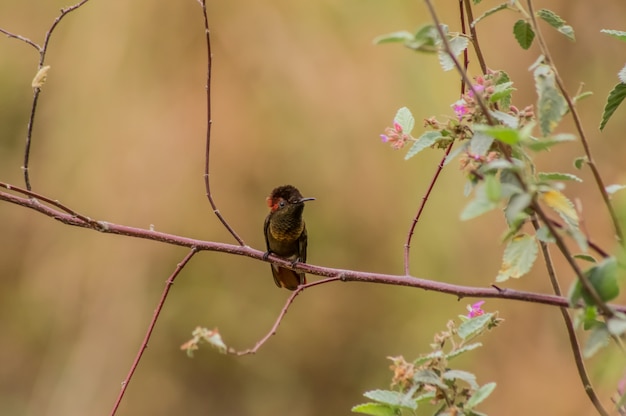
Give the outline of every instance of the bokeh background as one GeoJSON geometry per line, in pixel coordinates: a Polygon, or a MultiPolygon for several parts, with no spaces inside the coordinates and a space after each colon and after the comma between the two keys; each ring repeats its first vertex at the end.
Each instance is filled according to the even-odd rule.
{"type": "MultiPolygon", "coordinates": [[[[442,155],[435,150],[408,161],[378,139],[400,106],[408,106],[416,117],[418,134],[424,117],[451,115],[450,104],[458,99],[459,79],[455,73],[442,73],[434,56],[416,54],[397,45],[373,46],[374,36],[430,22],[422,1],[324,0],[312,2],[240,0],[208,3],[214,52],[212,182],[215,199],[222,213],[250,246],[263,249],[262,223],[266,213],[265,196],[277,185],[292,183],[317,200],[306,207],[311,264],[401,274],[403,245],[412,218],[442,155]]],[[[212,213],[204,194],[203,176],[206,54],[201,10],[196,1],[93,1],[64,19],[52,38],[47,63],[52,66],[38,107],[31,162],[32,188],[92,218],[214,241],[234,242],[212,213]]],[[[365,390],[389,386],[388,356],[405,355],[408,360],[428,350],[432,336],[474,301],[421,290],[356,283],[323,285],[299,295],[276,334],[256,355],[237,358],[203,348],[192,360],[178,349],[197,325],[219,328],[230,347],[248,349],[269,330],[289,293],[274,286],[267,263],[216,253],[201,253],[193,259],[174,285],[152,339],[118,413],[124,415],[348,415],[365,390]]],[[[0,203],[0,415],[107,415],[139,346],[166,280],[187,250],[163,244],[72,228],[18,206],[0,203]]],[[[498,388],[481,409],[489,414],[512,415],[542,414],[585,415],[594,413],[577,376],[558,309],[490,299],[484,308],[498,311],[506,322],[483,339],[484,346],[457,363],[463,369],[477,373],[479,383],[498,382],[498,388]]],[[[607,183],[626,183],[625,109],[620,107],[603,134],[597,128],[605,99],[625,61],[626,45],[598,32],[603,28],[625,30],[626,3],[615,0],[601,3],[561,0],[535,4],[553,9],[575,27],[578,42],[572,43],[543,25],[543,29],[569,91],[575,92],[581,83],[595,94],[579,104],[592,149],[607,183]]],[[[488,287],[493,282],[500,263],[503,220],[498,211],[463,224],[458,216],[467,199],[463,195],[464,179],[454,163],[445,169],[416,230],[411,255],[413,275],[448,282],[488,287]]],[[[38,56],[33,47],[3,36],[0,40],[0,181],[23,185],[20,166],[38,56]]],[[[524,52],[515,43],[511,28],[518,15],[508,11],[484,20],[478,32],[489,67],[508,71],[516,84],[515,104],[521,108],[536,101],[529,66],[539,56],[536,46],[524,52]]],[[[39,42],[66,1],[0,1],[0,26],[39,42]]],[[[588,171],[582,171],[583,184],[568,184],[566,194],[583,202],[586,227],[597,242],[612,250],[612,229],[588,171]]],[[[625,367],[620,354],[610,349],[587,363],[596,387],[607,406],[625,367]]],[[[537,158],[542,171],[573,171],[572,159],[583,154],[579,143],[569,143],[537,158]]],[[[525,279],[505,283],[507,287],[548,292],[550,287],[540,262],[525,279]]],[[[458,2],[437,1],[442,20],[458,31],[458,2]]],[[[560,276],[566,289],[573,276],[564,267],[560,276]]],[[[497,4],[483,1],[475,15],[497,4]]],[[[574,131],[569,120],[559,130],[574,131]]]]}

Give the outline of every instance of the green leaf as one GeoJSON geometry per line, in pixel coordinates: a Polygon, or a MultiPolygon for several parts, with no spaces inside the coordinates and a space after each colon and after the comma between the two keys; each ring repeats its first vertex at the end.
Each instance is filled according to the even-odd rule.
{"type": "Polygon", "coordinates": [[[565,24],[566,22],[560,17],[555,13],[546,9],[542,9],[537,12],[537,16],[538,16],[545,21],[551,26],[556,29],[567,37],[571,40],[575,40],[573,28],[565,24]]]}
{"type": "Polygon", "coordinates": [[[485,186],[487,198],[493,202],[497,202],[501,200],[502,194],[501,184],[495,175],[487,175],[485,178],[485,186]]]}
{"type": "Polygon", "coordinates": [[[432,370],[417,370],[413,377],[413,382],[433,386],[437,386],[441,388],[446,389],[447,387],[441,380],[439,376],[432,370]]]}
{"type": "Polygon", "coordinates": [[[513,31],[516,39],[521,47],[526,50],[530,47],[534,39],[535,34],[530,24],[523,20],[518,20],[514,25],[513,31]]]}
{"type": "Polygon", "coordinates": [[[536,259],[538,251],[538,247],[535,238],[527,234],[520,234],[508,242],[504,252],[502,265],[496,278],[496,282],[506,281],[510,278],[518,278],[529,272],[533,265],[536,259]]]}
{"type": "Polygon", "coordinates": [[[566,101],[562,96],[556,85],[555,76],[553,71],[548,65],[540,64],[535,67],[534,73],[535,83],[538,96],[537,111],[537,115],[539,119],[539,123],[542,134],[546,136],[551,133],[558,124],[565,113],[567,109],[566,101]]]}
{"type": "Polygon", "coordinates": [[[461,146],[459,146],[452,150],[452,151],[446,158],[444,162],[444,166],[445,166],[459,155],[462,153],[466,152],[470,145],[470,142],[465,141],[461,146]]]}
{"type": "Polygon", "coordinates": [[[402,393],[396,391],[386,390],[373,390],[365,393],[364,392],[364,396],[368,398],[377,402],[391,406],[398,407],[405,407],[411,409],[416,409],[417,405],[411,398],[402,393]]]}
{"type": "Polygon", "coordinates": [[[574,161],[574,166],[578,169],[580,170],[583,166],[584,164],[588,163],[588,159],[587,156],[583,156],[576,158],[574,161]]]}
{"type": "Polygon", "coordinates": [[[540,198],[551,208],[561,216],[561,217],[568,225],[577,227],[578,221],[578,215],[573,204],[564,194],[559,191],[554,189],[551,189],[540,194],[540,198]]]}
{"type": "Polygon", "coordinates": [[[621,190],[626,189],[626,185],[614,184],[613,184],[605,187],[605,191],[610,195],[615,193],[621,190]]]}
{"type": "Polygon", "coordinates": [[[598,322],[593,328],[587,340],[583,349],[583,356],[586,358],[590,358],[598,351],[602,348],[608,345],[609,341],[609,332],[605,324],[598,322]]]}
{"type": "Polygon", "coordinates": [[[520,134],[520,131],[514,128],[502,126],[475,125],[475,131],[479,131],[492,137],[506,144],[514,145],[518,143],[522,138],[520,134]]]}
{"type": "Polygon", "coordinates": [[[475,349],[482,346],[482,343],[477,342],[472,344],[466,345],[451,352],[445,355],[446,359],[450,360],[464,353],[475,349]]]}
{"type": "MultiPolygon", "coordinates": [[[[597,293],[602,301],[606,302],[616,298],[619,294],[619,286],[617,280],[618,268],[616,259],[613,257],[609,257],[592,266],[583,273],[597,293]]],[[[588,306],[595,306],[595,302],[591,296],[584,288],[579,280],[576,280],[571,289],[569,295],[570,301],[573,305],[582,298],[588,306]]]]}
{"type": "Polygon", "coordinates": [[[397,112],[394,118],[394,122],[398,123],[402,127],[403,133],[409,134],[413,131],[415,121],[413,116],[410,110],[406,107],[401,107],[397,112]]]}
{"type": "Polygon", "coordinates": [[[584,182],[580,178],[572,174],[555,172],[541,172],[537,174],[540,181],[559,181],[570,180],[578,182],[584,182]]]}
{"type": "Polygon", "coordinates": [[[474,27],[482,20],[487,17],[501,10],[506,9],[509,7],[508,1],[497,6],[490,9],[485,12],[471,23],[471,26],[474,27]]]}
{"type": "Polygon", "coordinates": [[[585,91],[574,97],[573,98],[573,102],[575,103],[593,95],[593,92],[589,91],[585,91]]]}
{"type": "Polygon", "coordinates": [[[492,210],[498,207],[498,203],[491,201],[487,196],[485,185],[481,183],[476,188],[474,199],[468,203],[468,204],[464,209],[461,214],[460,219],[464,221],[474,218],[492,210]]]}
{"type": "Polygon", "coordinates": [[[586,254],[576,254],[572,257],[582,260],[587,261],[592,263],[596,263],[597,262],[595,258],[593,256],[586,254]]]}
{"type": "Polygon", "coordinates": [[[398,416],[401,414],[399,410],[383,404],[379,403],[366,403],[354,406],[351,410],[354,413],[358,413],[365,414],[373,416],[398,416]]]}
{"type": "Polygon", "coordinates": [[[485,400],[494,390],[496,386],[496,382],[492,382],[484,385],[474,392],[474,394],[470,397],[466,403],[465,408],[470,410],[485,400]]]}
{"type": "MultiPolygon", "coordinates": [[[[467,48],[469,42],[467,38],[463,36],[456,36],[448,39],[448,43],[453,54],[456,57],[467,48]]],[[[441,66],[444,71],[449,71],[455,68],[454,60],[450,56],[445,49],[441,48],[438,53],[439,61],[441,66]]]]}
{"type": "Polygon", "coordinates": [[[541,151],[549,149],[553,146],[564,142],[571,141],[575,140],[575,136],[570,134],[558,134],[548,138],[540,139],[530,138],[523,142],[525,146],[534,151],[541,151]]]}
{"type": "Polygon", "coordinates": [[[474,134],[470,140],[470,150],[471,154],[481,156],[486,156],[488,152],[492,145],[494,138],[484,133],[479,131],[475,131],[474,134]]]}
{"type": "MultiPolygon", "coordinates": [[[[512,87],[513,83],[514,82],[508,81],[506,82],[498,83],[494,86],[494,90],[493,94],[489,97],[490,102],[497,102],[506,98],[510,99],[512,92],[516,90],[516,89],[512,87]]],[[[509,106],[505,106],[505,108],[507,107],[509,106]]]]}
{"type": "Polygon", "coordinates": [[[530,205],[532,201],[532,196],[529,194],[524,192],[522,193],[517,193],[511,196],[509,201],[505,208],[505,216],[508,224],[515,224],[520,216],[524,218],[528,216],[524,212],[530,205]]]}
{"type": "Polygon", "coordinates": [[[457,331],[458,336],[465,341],[474,337],[478,335],[484,331],[488,328],[491,322],[494,315],[491,313],[486,313],[467,320],[460,324],[457,331]]]}
{"type": "Polygon", "coordinates": [[[373,41],[374,44],[395,43],[399,42],[403,42],[403,43],[412,41],[414,39],[414,35],[407,31],[399,31],[377,36],[373,41]]]}
{"type": "Polygon", "coordinates": [[[622,102],[626,96],[626,84],[622,83],[618,83],[614,87],[609,94],[603,113],[602,118],[600,125],[600,130],[602,131],[613,114],[622,102]]]}
{"type": "Polygon", "coordinates": [[[423,150],[429,147],[442,137],[439,131],[428,131],[421,135],[414,143],[406,154],[404,159],[407,160],[414,156],[423,150]]]}
{"type": "Polygon", "coordinates": [[[443,375],[444,380],[450,380],[452,381],[457,380],[461,380],[468,384],[472,389],[478,389],[479,387],[476,381],[476,376],[473,374],[465,371],[459,370],[447,370],[443,375]]]}
{"type": "Polygon", "coordinates": [[[622,41],[626,42],[626,32],[622,31],[605,29],[603,29],[599,32],[607,34],[622,41]]]}

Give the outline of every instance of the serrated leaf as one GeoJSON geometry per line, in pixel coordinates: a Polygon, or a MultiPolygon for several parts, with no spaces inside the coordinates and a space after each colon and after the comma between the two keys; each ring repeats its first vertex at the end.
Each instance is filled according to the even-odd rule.
{"type": "Polygon", "coordinates": [[[587,156],[583,156],[576,158],[574,161],[574,166],[578,169],[580,170],[583,166],[584,164],[588,163],[588,159],[587,156]]]}
{"type": "Polygon", "coordinates": [[[407,31],[399,31],[377,36],[373,41],[374,44],[378,44],[403,42],[408,42],[414,40],[414,35],[407,31]]]}
{"type": "Polygon", "coordinates": [[[513,83],[512,81],[505,82],[499,83],[494,86],[494,90],[493,94],[489,98],[490,102],[496,102],[508,98],[510,99],[512,92],[516,90],[516,89],[512,87],[513,83]]]}
{"type": "Polygon", "coordinates": [[[507,2],[506,2],[490,9],[485,12],[471,23],[471,26],[474,27],[482,20],[487,17],[501,10],[505,9],[509,6],[507,2]]]}
{"type": "Polygon", "coordinates": [[[468,203],[464,209],[461,214],[460,219],[464,221],[474,218],[492,210],[498,207],[498,203],[491,201],[487,196],[486,190],[484,184],[481,183],[476,187],[474,199],[468,203]]]}
{"type": "Polygon", "coordinates": [[[618,83],[610,92],[606,102],[601,121],[600,126],[600,130],[602,131],[613,114],[622,102],[626,96],[626,84],[622,83],[618,83]]]}
{"type": "Polygon", "coordinates": [[[524,141],[524,145],[530,149],[534,151],[541,151],[550,149],[553,146],[561,143],[575,140],[575,136],[570,134],[558,134],[548,138],[538,139],[534,138],[524,141]]]}
{"type": "Polygon", "coordinates": [[[572,174],[555,172],[539,172],[538,175],[539,180],[544,181],[559,181],[570,180],[578,182],[584,182],[580,178],[572,174]]]}
{"type": "Polygon", "coordinates": [[[516,39],[521,47],[526,50],[531,46],[535,36],[535,34],[530,24],[524,20],[518,20],[514,25],[513,31],[516,39]]]}
{"type": "Polygon", "coordinates": [[[607,328],[605,324],[598,322],[594,327],[591,332],[583,349],[583,356],[586,358],[590,358],[598,351],[602,348],[608,345],[609,341],[609,333],[607,328]]]}
{"type": "Polygon", "coordinates": [[[386,390],[374,390],[363,393],[363,395],[368,398],[377,402],[391,406],[398,407],[404,407],[412,409],[416,409],[417,407],[416,403],[410,398],[409,398],[404,394],[396,391],[386,390]]]}
{"type": "Polygon", "coordinates": [[[545,21],[551,26],[566,36],[571,40],[575,40],[573,28],[570,26],[565,24],[566,22],[560,17],[555,13],[546,9],[542,9],[537,12],[537,16],[538,16],[545,21]]]}
{"type": "Polygon", "coordinates": [[[414,156],[423,150],[433,145],[436,141],[442,137],[439,131],[430,131],[421,135],[414,143],[406,154],[404,159],[407,160],[414,156]]]}
{"type": "Polygon", "coordinates": [[[435,372],[431,370],[419,370],[415,372],[413,378],[413,382],[428,385],[437,386],[441,388],[446,389],[447,387],[441,380],[439,376],[435,372]]]}
{"type": "MultiPolygon", "coordinates": [[[[448,43],[452,52],[452,54],[456,57],[467,48],[469,42],[467,38],[463,36],[456,36],[448,39],[448,43]]],[[[449,56],[445,49],[441,48],[438,53],[440,65],[444,71],[449,71],[455,68],[454,60],[449,56]]]]}
{"type": "Polygon", "coordinates": [[[365,414],[373,416],[400,416],[400,411],[396,409],[386,405],[379,403],[365,403],[355,406],[350,410],[354,413],[358,413],[365,414]]]}
{"type": "Polygon", "coordinates": [[[556,30],[560,33],[564,35],[569,39],[572,41],[575,41],[575,36],[574,29],[569,25],[564,25],[559,28],[556,30]]]}
{"type": "Polygon", "coordinates": [[[465,371],[459,370],[449,370],[443,373],[443,378],[446,380],[461,380],[468,384],[472,389],[476,389],[479,387],[476,381],[476,376],[473,374],[465,371]]]}
{"type": "Polygon", "coordinates": [[[626,42],[626,32],[622,31],[605,29],[603,29],[599,32],[607,34],[622,41],[626,42]]]}
{"type": "Polygon", "coordinates": [[[466,321],[460,324],[457,331],[458,336],[464,340],[464,341],[472,338],[481,333],[487,329],[493,317],[493,313],[485,313],[485,314],[477,316],[466,321]]]}
{"type": "Polygon", "coordinates": [[[473,155],[486,156],[493,143],[494,138],[484,133],[479,131],[475,131],[474,134],[470,140],[470,153],[473,155]]]}
{"type": "Polygon", "coordinates": [[[550,190],[540,194],[541,198],[546,204],[560,215],[565,220],[569,223],[574,224],[578,224],[578,216],[574,208],[573,204],[565,195],[560,192],[556,190],[550,190]]]}
{"type": "Polygon", "coordinates": [[[532,267],[537,257],[538,247],[535,238],[527,234],[520,234],[512,239],[508,242],[504,252],[502,265],[496,278],[496,282],[506,281],[510,278],[518,278],[528,273],[532,267]]]}
{"type": "Polygon", "coordinates": [[[610,195],[615,193],[621,190],[626,189],[626,185],[617,184],[613,184],[605,187],[605,191],[610,195]]]}
{"type": "Polygon", "coordinates": [[[492,382],[484,385],[474,392],[474,394],[470,397],[466,403],[465,408],[467,409],[471,409],[479,404],[485,400],[494,390],[496,386],[496,382],[492,382]]]}
{"type": "Polygon", "coordinates": [[[402,128],[403,133],[409,134],[413,131],[415,121],[413,116],[410,110],[406,107],[401,107],[397,112],[394,118],[394,122],[400,125],[402,128]]]}
{"type": "Polygon", "coordinates": [[[550,134],[558,124],[567,110],[567,105],[565,100],[560,93],[556,85],[555,76],[551,68],[548,65],[540,64],[535,67],[534,74],[535,84],[538,96],[537,111],[537,115],[539,119],[539,123],[542,134],[546,136],[550,134]]]}
{"type": "Polygon", "coordinates": [[[521,217],[525,218],[528,215],[523,212],[529,207],[532,202],[532,196],[527,193],[523,192],[521,193],[517,193],[511,196],[509,201],[505,208],[505,217],[508,224],[515,224],[517,220],[521,217]]]}

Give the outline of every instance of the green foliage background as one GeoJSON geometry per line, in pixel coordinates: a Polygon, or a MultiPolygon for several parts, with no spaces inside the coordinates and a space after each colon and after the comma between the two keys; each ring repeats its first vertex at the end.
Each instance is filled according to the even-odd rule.
{"type": "MultiPolygon", "coordinates": [[[[373,37],[400,29],[412,30],[430,21],[421,2],[360,0],[303,2],[242,0],[209,4],[214,56],[212,185],[221,211],[250,246],[263,248],[262,225],[267,209],[264,198],[274,186],[290,183],[318,199],[306,208],[311,264],[401,274],[402,250],[409,224],[440,157],[431,151],[407,162],[378,139],[398,108],[407,105],[418,120],[432,115],[453,114],[449,106],[458,98],[458,75],[440,72],[436,57],[417,54],[394,45],[372,46],[373,37]]],[[[33,190],[52,197],[93,218],[211,240],[232,242],[212,213],[204,195],[203,174],[206,63],[201,11],[195,0],[173,2],[94,0],[62,22],[52,39],[47,63],[52,66],[40,100],[31,163],[33,190]]],[[[432,335],[473,301],[418,290],[351,283],[326,285],[300,295],[274,338],[254,356],[235,358],[204,350],[191,359],[178,350],[196,325],[218,326],[228,344],[241,349],[250,347],[271,327],[288,294],[273,285],[268,264],[215,253],[203,253],[195,257],[174,286],[152,340],[124,401],[119,414],[348,415],[365,390],[380,386],[390,378],[386,356],[404,354],[409,359],[426,350],[432,335]]],[[[0,413],[14,415],[78,415],[107,413],[137,350],[166,279],[186,251],[180,248],[70,228],[14,205],[0,204],[0,413]]],[[[506,321],[465,364],[482,382],[497,381],[498,388],[481,409],[489,414],[590,414],[591,407],[576,374],[557,309],[510,302],[488,301],[485,310],[498,310],[506,321]]],[[[624,45],[599,32],[603,27],[623,30],[624,2],[595,3],[561,0],[536,4],[554,10],[576,29],[576,44],[544,27],[557,64],[572,94],[581,82],[596,94],[580,103],[584,123],[607,184],[624,182],[624,109],[620,108],[601,135],[597,129],[605,99],[623,65],[624,45]]],[[[416,230],[412,253],[412,273],[416,276],[485,287],[495,280],[503,248],[498,242],[504,221],[498,212],[461,224],[458,219],[466,200],[462,195],[464,181],[454,163],[446,168],[416,230]]],[[[0,38],[0,181],[21,185],[23,145],[37,59],[36,51],[22,42],[0,38]]],[[[501,13],[482,22],[478,32],[489,66],[506,70],[516,83],[515,103],[519,108],[536,101],[529,67],[537,56],[536,46],[522,52],[511,33],[517,15],[501,13]]],[[[5,0],[0,3],[0,26],[39,42],[65,2],[5,0]]],[[[568,184],[566,195],[583,200],[586,226],[600,245],[611,242],[611,228],[588,171],[582,171],[583,184],[568,184]]],[[[611,394],[624,366],[609,352],[591,362],[592,373],[604,398],[611,394]]],[[[542,155],[538,163],[555,171],[572,171],[571,159],[583,153],[576,142],[542,155]]],[[[537,268],[522,282],[506,282],[512,287],[549,292],[547,277],[537,268]]],[[[457,1],[438,4],[445,22],[458,31],[457,1]]]]}

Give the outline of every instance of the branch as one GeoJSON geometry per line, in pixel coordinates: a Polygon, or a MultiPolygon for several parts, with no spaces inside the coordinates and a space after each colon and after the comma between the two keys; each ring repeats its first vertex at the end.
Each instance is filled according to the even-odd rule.
{"type": "Polygon", "coordinates": [[[203,12],[207,52],[207,72],[206,89],[207,111],[206,149],[205,152],[205,165],[204,178],[206,194],[214,213],[224,226],[241,246],[245,246],[243,239],[239,236],[226,220],[220,212],[213,198],[210,187],[209,171],[212,117],[211,119],[211,85],[212,63],[212,56],[208,18],[205,0],[199,0],[203,12]]]}
{"type": "MultiPolygon", "coordinates": [[[[199,251],[211,251],[243,256],[267,262],[313,275],[338,278],[342,281],[353,281],[419,288],[457,296],[459,298],[499,298],[560,307],[571,307],[567,298],[561,296],[494,287],[487,288],[458,285],[404,275],[393,275],[341,269],[319,266],[303,263],[292,265],[291,261],[272,255],[264,259],[265,252],[246,246],[236,245],[193,239],[148,229],[143,229],[101,221],[92,221],[88,223],[75,216],[43,204],[36,199],[19,197],[0,190],[0,199],[18,205],[31,209],[68,225],[95,230],[100,232],[150,240],[173,245],[194,248],[199,251]]],[[[626,306],[618,305],[606,305],[614,310],[626,313],[626,306]]]]}
{"type": "Polygon", "coordinates": [[[127,376],[123,382],[119,395],[110,414],[111,416],[115,415],[125,393],[129,383],[148,345],[151,336],[170,289],[175,280],[178,275],[191,259],[198,251],[193,247],[190,251],[177,266],[174,271],[167,280],[159,302],[154,312],[153,317],[149,324],[147,332],[127,376]]]}

